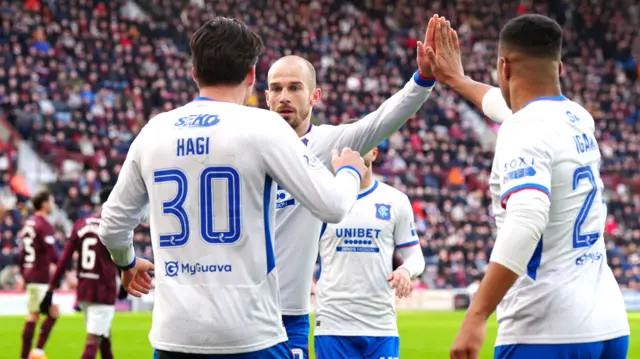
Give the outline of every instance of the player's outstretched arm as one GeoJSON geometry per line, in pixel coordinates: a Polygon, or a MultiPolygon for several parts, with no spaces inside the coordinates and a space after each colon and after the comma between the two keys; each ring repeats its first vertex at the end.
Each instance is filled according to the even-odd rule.
{"type": "Polygon", "coordinates": [[[98,231],[101,241],[109,251],[117,266],[125,270],[132,268],[135,263],[135,252],[133,246],[133,231],[140,221],[144,213],[144,209],[148,202],[148,195],[140,171],[139,161],[144,133],[144,129],[133,142],[123,165],[117,181],[108,199],[103,205],[100,224],[98,231]]]}
{"type": "Polygon", "coordinates": [[[286,189],[291,195],[323,222],[334,223],[340,222],[349,212],[357,199],[362,175],[366,170],[360,155],[350,150],[344,151],[340,157],[334,154],[333,163],[338,166],[335,177],[324,165],[299,139],[294,132],[278,114],[265,111],[265,122],[269,127],[261,135],[258,151],[266,168],[267,173],[282,187],[286,189]]]}
{"type": "Polygon", "coordinates": [[[484,114],[496,122],[502,123],[513,114],[512,113],[503,98],[499,88],[475,81],[469,77],[464,75],[464,71],[462,66],[460,46],[456,31],[450,28],[450,24],[442,20],[438,20],[438,22],[435,26],[435,48],[429,47],[427,51],[433,73],[438,82],[445,84],[472,103],[484,112],[484,114]]]}
{"type": "Polygon", "coordinates": [[[355,123],[332,127],[330,148],[340,148],[348,147],[363,154],[368,152],[396,131],[412,116],[417,112],[430,95],[435,84],[435,79],[426,52],[427,46],[433,46],[433,33],[439,16],[435,15],[429,20],[424,40],[417,43],[417,58],[418,70],[404,87],[398,92],[388,99],[376,110],[355,123]]]}

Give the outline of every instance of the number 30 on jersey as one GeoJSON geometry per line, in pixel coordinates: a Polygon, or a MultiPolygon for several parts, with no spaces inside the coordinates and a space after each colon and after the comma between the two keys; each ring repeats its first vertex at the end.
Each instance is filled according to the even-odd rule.
{"type": "Polygon", "coordinates": [[[179,224],[179,232],[169,233],[160,234],[160,247],[184,246],[190,238],[190,219],[184,207],[188,191],[193,190],[199,190],[199,201],[198,206],[200,221],[200,237],[209,244],[230,244],[236,242],[241,237],[240,212],[240,175],[233,167],[222,167],[212,166],[204,169],[201,173],[199,180],[199,188],[193,189],[189,187],[189,183],[185,172],[179,169],[166,169],[154,171],[154,183],[158,184],[175,183],[177,189],[174,198],[162,203],[162,211],[164,215],[174,216],[179,224]],[[223,185],[219,182],[226,182],[226,213],[214,213],[213,207],[214,185],[223,185]],[[228,229],[224,231],[215,231],[214,220],[226,220],[228,229]]]}

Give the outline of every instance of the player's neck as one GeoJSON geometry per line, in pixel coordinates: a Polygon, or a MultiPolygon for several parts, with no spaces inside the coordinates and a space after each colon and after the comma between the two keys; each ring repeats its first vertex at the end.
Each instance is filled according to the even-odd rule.
{"type": "Polygon", "coordinates": [[[34,214],[41,217],[46,218],[48,216],[44,211],[40,210],[41,211],[35,211],[35,213],[34,214]]]}
{"type": "Polygon", "coordinates": [[[521,86],[513,86],[511,89],[511,109],[514,114],[523,108],[533,100],[543,97],[554,97],[561,96],[562,93],[559,82],[546,84],[542,83],[536,86],[527,85],[521,86]]]}
{"type": "Polygon", "coordinates": [[[372,173],[370,167],[364,175],[361,181],[360,189],[363,190],[367,189],[372,186],[373,182],[374,182],[372,173]]]}
{"type": "Polygon", "coordinates": [[[310,118],[304,121],[295,128],[295,131],[298,136],[298,137],[302,137],[306,135],[309,131],[311,126],[310,118]]]}
{"type": "Polygon", "coordinates": [[[213,86],[211,87],[206,87],[200,88],[199,96],[211,99],[216,101],[233,103],[241,105],[245,105],[246,88],[239,86],[213,86]]]}

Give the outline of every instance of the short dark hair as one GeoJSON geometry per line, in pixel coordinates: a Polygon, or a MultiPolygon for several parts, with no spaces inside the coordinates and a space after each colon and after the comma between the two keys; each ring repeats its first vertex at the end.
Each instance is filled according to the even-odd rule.
{"type": "Polygon", "coordinates": [[[259,35],[249,29],[246,24],[235,19],[223,17],[218,17],[207,22],[194,33],[190,41],[190,48],[195,76],[200,87],[222,85],[238,85],[243,81],[251,69],[257,62],[259,56],[263,49],[263,43],[259,35]]]}
{"type": "Polygon", "coordinates": [[[501,46],[505,47],[532,57],[541,58],[550,58],[559,59],[561,54],[563,31],[559,24],[551,18],[542,15],[534,14],[527,14],[512,19],[502,28],[499,38],[501,46]]]}
{"type": "Polygon", "coordinates": [[[110,187],[106,187],[100,191],[99,196],[100,205],[102,205],[108,200],[110,193],[111,195],[112,188],[110,187]]]}
{"type": "Polygon", "coordinates": [[[35,210],[37,211],[41,210],[44,204],[49,201],[51,197],[51,193],[45,190],[45,191],[38,192],[37,194],[32,197],[31,201],[35,210]]]}

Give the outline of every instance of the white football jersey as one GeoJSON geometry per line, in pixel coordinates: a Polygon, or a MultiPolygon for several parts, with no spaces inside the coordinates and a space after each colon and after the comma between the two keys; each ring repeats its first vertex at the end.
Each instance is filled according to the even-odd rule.
{"type": "Polygon", "coordinates": [[[624,304],[619,287],[607,263],[606,250],[603,235],[607,210],[602,194],[604,189],[599,170],[601,156],[594,133],[595,129],[593,117],[578,104],[560,96],[535,100],[509,118],[499,130],[490,183],[490,187],[498,232],[504,220],[509,196],[521,190],[537,190],[549,195],[551,204],[548,223],[527,268],[527,273],[519,278],[498,306],[497,313],[499,326],[496,346],[514,344],[551,344],[593,342],[611,339],[629,334],[629,327],[624,304]]]}
{"type": "MultiPolygon", "coordinates": [[[[318,252],[317,242],[323,222],[298,202],[296,197],[291,195],[284,185],[279,183],[276,206],[276,237],[275,250],[279,272],[282,309],[284,315],[307,315],[310,311],[310,294],[314,270],[318,252]],[[316,239],[315,243],[308,239],[316,239]]],[[[311,126],[301,140],[325,165],[330,167],[332,150],[348,147],[364,155],[400,128],[419,109],[429,96],[434,83],[419,79],[414,76],[403,89],[387,100],[374,112],[353,124],[311,126]]]]}
{"type": "MultiPolygon", "coordinates": [[[[170,351],[209,354],[243,353],[261,350],[287,340],[281,317],[278,279],[272,243],[275,224],[275,183],[282,183],[315,215],[328,221],[341,221],[355,203],[359,189],[359,174],[347,167],[334,176],[300,141],[288,124],[276,113],[230,103],[210,101],[195,101],[175,110],[158,115],[147,124],[132,144],[115,187],[103,209],[100,231],[102,239],[119,265],[133,262],[132,230],[140,221],[148,203],[156,271],[156,285],[152,327],[149,338],[154,348],[170,351]],[[128,258],[116,258],[122,251],[128,258]]],[[[317,238],[299,238],[311,242],[317,242],[317,238]]]]}
{"type": "Polygon", "coordinates": [[[369,189],[362,191],[350,214],[338,224],[327,224],[320,241],[321,272],[317,287],[314,335],[363,336],[398,336],[395,306],[395,290],[391,289],[387,279],[392,272],[393,253],[396,247],[401,248],[419,244],[419,240],[416,233],[412,208],[407,196],[391,186],[376,181],[369,189]]]}

